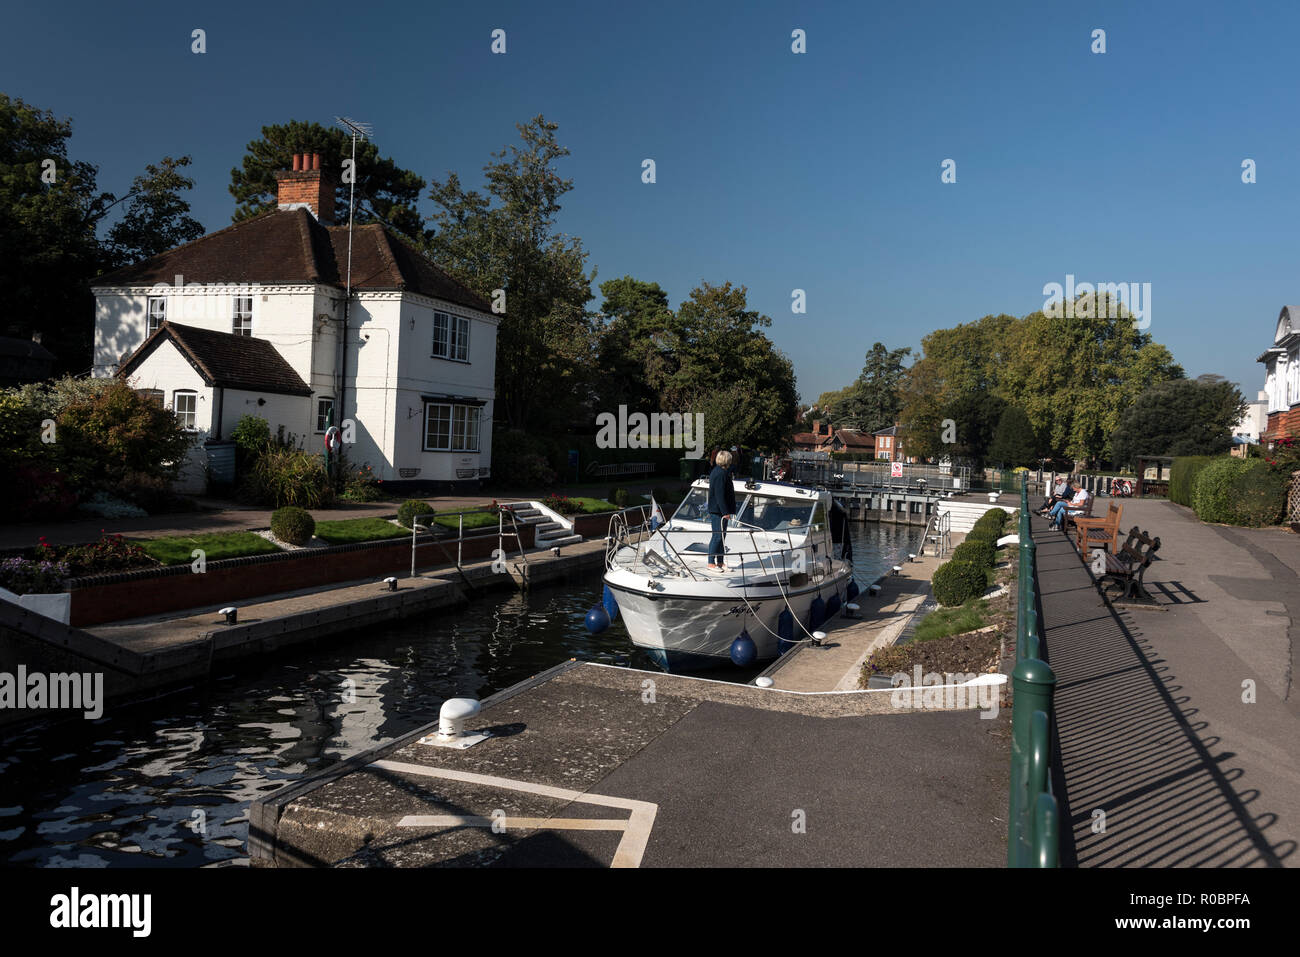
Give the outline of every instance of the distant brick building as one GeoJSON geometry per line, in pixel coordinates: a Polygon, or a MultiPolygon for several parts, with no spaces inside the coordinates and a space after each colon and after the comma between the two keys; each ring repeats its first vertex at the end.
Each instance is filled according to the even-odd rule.
{"type": "Polygon", "coordinates": [[[822,420],[813,420],[813,431],[797,433],[793,436],[793,450],[855,453],[870,456],[875,452],[875,442],[873,436],[854,429],[838,428],[822,420]]]}

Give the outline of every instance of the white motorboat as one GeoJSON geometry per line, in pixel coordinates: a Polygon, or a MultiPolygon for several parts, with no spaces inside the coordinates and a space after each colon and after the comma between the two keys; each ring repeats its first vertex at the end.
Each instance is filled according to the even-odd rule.
{"type": "Polygon", "coordinates": [[[611,520],[604,581],[634,644],[667,670],[692,670],[733,664],[744,666],[776,658],[812,633],[856,594],[846,514],[834,503],[828,490],[785,483],[733,481],[738,512],[725,531],[725,571],[708,568],[708,548],[712,533],[707,507],[708,480],[700,479],[667,523],[658,523],[648,507],[624,510],[611,520]]]}

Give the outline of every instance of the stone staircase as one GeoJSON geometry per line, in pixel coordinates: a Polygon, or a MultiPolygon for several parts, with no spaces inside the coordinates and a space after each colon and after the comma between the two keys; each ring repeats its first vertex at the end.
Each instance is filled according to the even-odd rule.
{"type": "Polygon", "coordinates": [[[534,540],[536,548],[542,549],[579,543],[584,539],[550,517],[539,509],[526,503],[520,503],[512,508],[517,522],[522,525],[526,524],[534,527],[534,540]]]}
{"type": "Polygon", "coordinates": [[[991,508],[1002,508],[1009,513],[1016,510],[1019,504],[1018,496],[1013,493],[1002,493],[997,503],[989,503],[987,494],[961,499],[943,499],[938,506],[938,511],[950,513],[950,534],[968,533],[979,518],[991,508]]]}

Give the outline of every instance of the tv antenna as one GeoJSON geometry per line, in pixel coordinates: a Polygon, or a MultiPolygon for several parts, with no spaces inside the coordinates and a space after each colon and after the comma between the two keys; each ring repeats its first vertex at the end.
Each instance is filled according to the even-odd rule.
{"type": "Polygon", "coordinates": [[[345,404],[347,340],[351,293],[351,274],[356,178],[357,180],[356,147],[358,138],[369,139],[373,134],[373,127],[369,124],[338,116],[336,120],[337,124],[350,132],[352,141],[351,177],[349,205],[348,240],[344,310],[342,334],[340,338],[341,373],[337,391],[341,417],[347,413],[345,404]]]}

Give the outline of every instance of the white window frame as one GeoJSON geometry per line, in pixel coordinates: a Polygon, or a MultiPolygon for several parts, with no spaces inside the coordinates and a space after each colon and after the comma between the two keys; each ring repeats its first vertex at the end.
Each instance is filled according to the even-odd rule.
{"type": "Polygon", "coordinates": [[[198,393],[193,390],[174,390],[173,395],[172,410],[181,424],[182,428],[186,431],[194,432],[198,431],[197,424],[197,409],[198,393]],[[181,411],[179,400],[183,397],[192,397],[194,406],[188,411],[181,411]],[[188,414],[191,423],[185,424],[185,418],[188,414]]]}
{"type": "Polygon", "coordinates": [[[427,401],[425,405],[424,428],[422,446],[424,451],[451,451],[452,425],[452,403],[427,401]],[[443,446],[430,445],[430,436],[429,431],[431,410],[436,408],[447,410],[446,421],[446,438],[447,444],[443,446]]]}
{"type": "Polygon", "coordinates": [[[441,311],[435,311],[433,318],[432,357],[446,359],[450,361],[469,362],[470,321],[468,318],[441,311]]]}
{"type": "Polygon", "coordinates": [[[146,335],[152,335],[166,319],[168,300],[166,296],[148,296],[146,312],[147,317],[146,326],[146,335]],[[159,307],[156,311],[155,304],[159,307]],[[153,321],[158,320],[157,324],[153,321]]]}
{"type": "Polygon", "coordinates": [[[422,444],[423,451],[438,452],[479,452],[481,447],[482,410],[480,406],[426,400],[422,444]],[[430,445],[431,409],[446,409],[446,444],[438,446],[430,445]]]}
{"type": "Polygon", "coordinates": [[[253,296],[234,296],[232,300],[232,332],[237,335],[252,336],[253,332],[253,296]],[[240,303],[247,303],[246,309],[241,309],[240,303]]]}
{"type": "Polygon", "coordinates": [[[315,415],[315,434],[323,434],[326,430],[327,426],[325,425],[326,419],[322,409],[323,404],[328,403],[330,408],[324,411],[333,410],[335,399],[330,396],[317,396],[315,415]]]}

